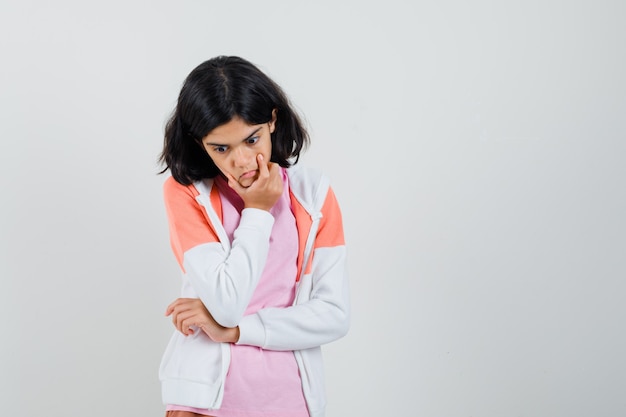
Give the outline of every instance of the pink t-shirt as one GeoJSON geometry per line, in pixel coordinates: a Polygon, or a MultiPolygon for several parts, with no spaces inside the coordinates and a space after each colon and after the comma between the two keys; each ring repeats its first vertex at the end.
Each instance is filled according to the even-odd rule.
{"type": "MultiPolygon", "coordinates": [[[[231,362],[226,378],[223,402],[220,410],[205,410],[168,404],[167,410],[184,410],[217,417],[309,417],[302,389],[300,375],[293,352],[265,350],[255,346],[237,345],[231,344],[231,362]]],[[[271,307],[286,307],[292,305],[295,295],[295,286],[297,270],[298,239],[295,218],[292,212],[286,171],[281,168],[284,187],[281,197],[270,211],[275,220],[270,238],[270,248],[265,268],[245,314],[253,314],[262,308],[271,307]]],[[[234,231],[238,225],[244,204],[240,197],[231,189],[223,178],[217,176],[214,181],[221,194],[224,227],[232,242],[234,231]]]]}

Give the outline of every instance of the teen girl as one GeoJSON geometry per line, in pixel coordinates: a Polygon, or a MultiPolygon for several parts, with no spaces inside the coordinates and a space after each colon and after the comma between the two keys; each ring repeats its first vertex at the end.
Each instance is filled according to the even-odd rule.
{"type": "Polygon", "coordinates": [[[182,295],[167,307],[166,315],[171,316],[176,329],[165,351],[160,368],[163,399],[168,417],[198,416],[233,417],[318,417],[324,415],[325,401],[321,345],[346,335],[349,324],[349,304],[344,239],[340,210],[326,177],[315,171],[295,166],[301,151],[308,141],[308,135],[280,87],[249,62],[241,58],[219,56],[203,63],[193,70],[184,82],[176,108],[166,127],[162,161],[172,174],[164,183],[164,195],[170,230],[171,245],[182,272],[182,295]]]}

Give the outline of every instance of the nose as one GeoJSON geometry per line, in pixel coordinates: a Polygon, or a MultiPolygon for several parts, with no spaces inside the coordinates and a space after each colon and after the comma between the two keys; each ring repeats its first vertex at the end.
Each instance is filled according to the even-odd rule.
{"type": "Polygon", "coordinates": [[[233,156],[233,164],[238,168],[247,168],[251,167],[251,162],[254,156],[252,151],[243,147],[239,146],[234,149],[233,156]]]}

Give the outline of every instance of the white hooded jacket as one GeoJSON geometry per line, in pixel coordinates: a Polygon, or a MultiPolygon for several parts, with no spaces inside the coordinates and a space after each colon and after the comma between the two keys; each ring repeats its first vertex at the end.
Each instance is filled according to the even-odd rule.
{"type": "MultiPolygon", "coordinates": [[[[274,220],[269,212],[257,209],[244,209],[231,243],[221,223],[221,202],[217,188],[210,179],[184,186],[169,178],[164,185],[164,198],[169,221],[172,248],[183,272],[182,298],[200,298],[217,322],[224,326],[241,328],[238,344],[252,345],[271,350],[293,351],[298,365],[305,399],[311,417],[323,417],[326,403],[321,345],[346,335],[349,325],[349,295],[346,264],[346,253],[340,209],[326,177],[316,171],[295,166],[287,169],[292,205],[298,231],[299,245],[297,287],[294,305],[286,308],[266,308],[248,316],[243,315],[262,273],[269,249],[269,240],[274,220]]],[[[220,407],[224,391],[224,383],[230,362],[229,344],[212,342],[201,330],[187,337],[175,330],[162,359],[159,374],[162,384],[163,403],[215,410],[220,407]]]]}

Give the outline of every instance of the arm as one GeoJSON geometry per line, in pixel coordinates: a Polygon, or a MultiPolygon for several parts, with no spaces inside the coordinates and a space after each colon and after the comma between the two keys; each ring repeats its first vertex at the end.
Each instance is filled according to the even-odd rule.
{"type": "Polygon", "coordinates": [[[196,333],[192,327],[193,325],[206,333],[214,342],[224,342],[235,343],[239,338],[239,327],[228,328],[217,323],[200,299],[196,298],[179,298],[167,307],[166,316],[172,315],[172,320],[176,329],[186,336],[196,333]]]}
{"type": "Polygon", "coordinates": [[[194,187],[180,185],[171,178],[164,185],[165,204],[169,222],[171,244],[177,260],[188,278],[193,289],[218,323],[227,327],[235,327],[241,318],[250,299],[263,269],[269,248],[269,238],[274,220],[268,211],[252,208],[243,210],[240,224],[234,235],[232,246],[228,253],[219,241],[215,228],[210,222],[206,210],[196,201],[197,192],[194,187]]]}
{"type": "Polygon", "coordinates": [[[186,274],[192,287],[217,323],[226,327],[236,327],[241,319],[259,280],[266,261],[269,249],[269,239],[274,221],[269,211],[281,195],[283,186],[278,165],[264,162],[261,154],[257,156],[259,176],[248,188],[241,187],[233,177],[228,175],[229,185],[237,191],[244,201],[246,207],[242,212],[240,222],[234,233],[232,246],[225,248],[218,236],[223,230],[221,222],[207,198],[203,208],[195,197],[200,193],[194,187],[180,185],[171,178],[164,185],[166,209],[169,219],[172,248],[181,267],[186,274]]]}
{"type": "Polygon", "coordinates": [[[340,210],[332,190],[329,190],[322,211],[323,216],[316,238],[311,270],[304,275],[299,284],[296,305],[285,308],[268,308],[243,318],[239,324],[240,334],[238,343],[252,345],[273,350],[291,350],[304,349],[322,345],[344,336],[348,330],[350,318],[349,292],[346,265],[346,254],[340,210]]]}

